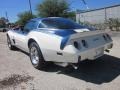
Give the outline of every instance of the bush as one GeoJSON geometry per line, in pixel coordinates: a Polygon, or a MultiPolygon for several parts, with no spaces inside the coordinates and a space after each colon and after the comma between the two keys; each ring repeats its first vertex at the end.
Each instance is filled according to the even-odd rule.
{"type": "Polygon", "coordinates": [[[18,14],[19,19],[16,23],[16,24],[23,25],[24,26],[27,22],[28,21],[33,18],[35,18],[35,15],[33,15],[28,11],[18,14]]]}
{"type": "Polygon", "coordinates": [[[110,18],[107,22],[107,24],[109,28],[109,29],[113,31],[114,30],[119,31],[120,29],[120,20],[116,18],[117,19],[110,18]]]}

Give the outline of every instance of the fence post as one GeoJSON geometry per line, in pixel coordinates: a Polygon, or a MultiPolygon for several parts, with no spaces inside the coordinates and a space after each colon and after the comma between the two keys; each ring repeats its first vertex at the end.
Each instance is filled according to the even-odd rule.
{"type": "Polygon", "coordinates": [[[104,8],[105,12],[105,22],[107,22],[107,14],[106,7],[104,8]]]}

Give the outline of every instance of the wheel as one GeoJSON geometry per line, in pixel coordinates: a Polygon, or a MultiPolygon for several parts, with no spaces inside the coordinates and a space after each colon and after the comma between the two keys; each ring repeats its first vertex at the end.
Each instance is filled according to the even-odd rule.
{"type": "Polygon", "coordinates": [[[11,41],[8,35],[7,38],[7,43],[10,50],[14,50],[15,48],[11,43],[11,41]]]}
{"type": "Polygon", "coordinates": [[[29,45],[30,59],[32,64],[35,68],[40,70],[44,69],[45,63],[43,56],[39,47],[37,43],[35,42],[31,42],[31,44],[29,45]]]}
{"type": "Polygon", "coordinates": [[[3,29],[3,32],[6,32],[6,29],[3,29]]]}

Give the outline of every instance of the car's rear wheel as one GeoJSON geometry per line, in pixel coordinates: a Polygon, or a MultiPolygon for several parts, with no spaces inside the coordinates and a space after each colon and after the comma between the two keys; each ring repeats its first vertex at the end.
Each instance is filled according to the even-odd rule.
{"type": "Polygon", "coordinates": [[[39,47],[37,43],[35,42],[31,42],[29,46],[30,55],[30,59],[33,66],[37,69],[44,69],[45,63],[43,56],[39,47]]]}
{"type": "Polygon", "coordinates": [[[15,48],[11,43],[11,41],[8,35],[7,38],[7,43],[10,50],[14,50],[15,48]]]}

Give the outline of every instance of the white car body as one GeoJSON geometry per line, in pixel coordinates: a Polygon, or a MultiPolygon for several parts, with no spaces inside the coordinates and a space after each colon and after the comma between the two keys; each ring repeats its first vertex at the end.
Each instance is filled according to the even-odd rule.
{"type": "MultiPolygon", "coordinates": [[[[29,53],[29,49],[28,45],[30,41],[30,40],[34,40],[39,46],[45,61],[59,62],[62,63],[77,63],[80,61],[87,60],[85,59],[94,60],[104,55],[104,51],[107,50],[111,49],[113,45],[112,40],[105,31],[91,31],[87,28],[77,29],[72,30],[76,32],[77,33],[71,34],[70,33],[68,38],[67,35],[63,37],[64,36],[57,35],[53,32],[57,30],[58,29],[55,29],[49,28],[49,31],[47,30],[48,28],[41,28],[37,27],[37,28],[28,32],[24,32],[19,29],[20,30],[9,30],[7,33],[7,34],[10,38],[11,42],[12,45],[17,47],[23,50],[24,51],[29,53]],[[79,45],[77,49],[74,45],[74,42],[77,42],[78,46],[79,45]],[[63,40],[63,46],[61,46],[62,42],[63,40]]],[[[35,19],[32,21],[36,21],[39,23],[41,23],[41,19],[35,19]]],[[[51,17],[50,19],[52,19],[51,17]]]]}

